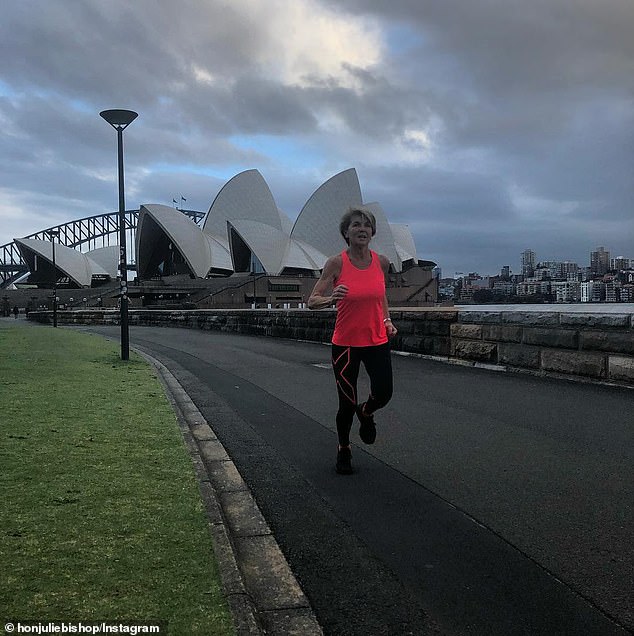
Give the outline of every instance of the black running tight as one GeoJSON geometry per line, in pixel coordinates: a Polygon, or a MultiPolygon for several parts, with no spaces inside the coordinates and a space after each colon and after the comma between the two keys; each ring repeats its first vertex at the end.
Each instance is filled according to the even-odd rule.
{"type": "Polygon", "coordinates": [[[349,436],[353,421],[356,407],[359,402],[357,395],[357,382],[361,363],[362,361],[370,379],[370,395],[367,400],[366,413],[370,414],[385,406],[391,399],[393,388],[391,360],[389,342],[382,345],[363,347],[345,347],[332,344],[332,361],[338,393],[339,405],[336,421],[339,442],[340,446],[348,446],[350,442],[349,436]]]}

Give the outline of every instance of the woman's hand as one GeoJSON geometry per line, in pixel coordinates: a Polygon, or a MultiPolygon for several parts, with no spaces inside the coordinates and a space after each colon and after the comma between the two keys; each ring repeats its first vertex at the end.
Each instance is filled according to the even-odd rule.
{"type": "Polygon", "coordinates": [[[343,297],[347,291],[346,287],[342,285],[338,285],[336,296],[334,289],[332,295],[326,295],[329,289],[334,285],[334,281],[339,277],[341,270],[341,255],[329,257],[325,264],[321,275],[314,287],[308,299],[308,309],[320,309],[332,306],[335,302],[343,297]]]}
{"type": "Polygon", "coordinates": [[[334,303],[338,301],[342,299],[347,295],[348,291],[348,287],[345,285],[337,285],[333,290],[331,297],[334,303]]]}
{"type": "Polygon", "coordinates": [[[385,323],[387,337],[390,339],[397,335],[398,331],[397,329],[392,322],[392,321],[388,319],[385,323]]]}

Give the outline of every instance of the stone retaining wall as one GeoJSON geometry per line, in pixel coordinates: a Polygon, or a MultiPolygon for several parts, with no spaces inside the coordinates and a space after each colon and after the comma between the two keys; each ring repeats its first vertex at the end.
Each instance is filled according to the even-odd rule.
{"type": "Polygon", "coordinates": [[[634,385],[634,316],[627,314],[587,314],[575,313],[506,311],[502,312],[488,311],[482,312],[467,311],[459,313],[457,321],[451,325],[451,356],[458,358],[547,374],[553,374],[634,385]]]}
{"type": "MultiPolygon", "coordinates": [[[[544,375],[613,383],[634,386],[634,315],[628,314],[560,313],[553,307],[542,312],[502,311],[461,311],[456,308],[429,308],[413,310],[392,310],[391,315],[400,332],[393,342],[394,350],[422,355],[467,365],[523,371],[544,375]]],[[[313,311],[295,309],[287,310],[182,310],[176,311],[130,310],[130,325],[153,326],[173,326],[322,342],[327,342],[333,329],[335,312],[331,310],[313,311]]],[[[58,311],[58,323],[63,324],[119,324],[119,313],[115,310],[58,311]]],[[[31,312],[29,319],[51,323],[52,312],[31,312]]]]}

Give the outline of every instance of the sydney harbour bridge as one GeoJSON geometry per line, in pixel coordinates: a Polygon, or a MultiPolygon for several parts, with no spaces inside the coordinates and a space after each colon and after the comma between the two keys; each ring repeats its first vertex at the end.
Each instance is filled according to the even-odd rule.
{"type": "MultiPolygon", "coordinates": [[[[119,212],[111,212],[87,217],[44,229],[30,235],[21,238],[49,241],[53,235],[56,242],[67,247],[83,251],[119,244],[119,212]]],[[[0,288],[6,288],[30,270],[22,257],[19,249],[15,242],[0,246],[0,288]]],[[[138,209],[126,210],[124,217],[129,268],[134,269],[135,255],[135,237],[139,213],[138,209]]],[[[206,214],[199,211],[178,209],[199,225],[206,214]]]]}

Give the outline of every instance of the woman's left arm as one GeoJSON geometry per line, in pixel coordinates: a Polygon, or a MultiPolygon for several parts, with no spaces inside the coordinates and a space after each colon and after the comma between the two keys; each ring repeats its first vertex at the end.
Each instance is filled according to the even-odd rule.
{"type": "MultiPolygon", "coordinates": [[[[390,317],[388,303],[386,294],[385,293],[382,300],[383,312],[383,317],[387,335],[391,340],[398,332],[397,328],[394,325],[390,317]]],[[[386,286],[388,281],[389,265],[389,260],[385,255],[380,255],[379,258],[385,278],[386,286]]]]}

